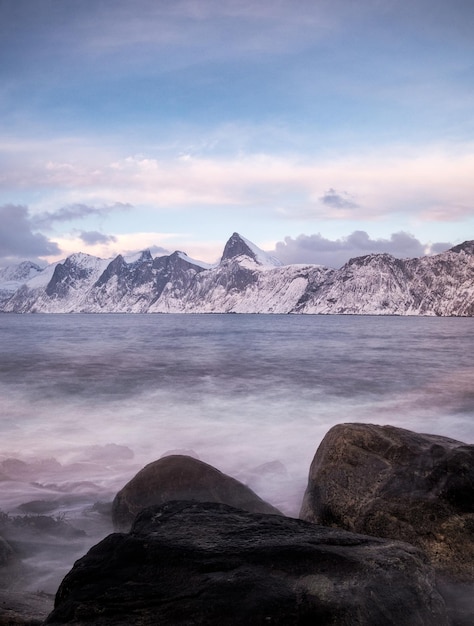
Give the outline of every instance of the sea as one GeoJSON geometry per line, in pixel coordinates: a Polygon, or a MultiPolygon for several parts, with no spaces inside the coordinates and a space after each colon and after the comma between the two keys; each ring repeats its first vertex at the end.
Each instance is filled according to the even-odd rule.
{"type": "MultiPolygon", "coordinates": [[[[287,315],[185,314],[0,314],[0,514],[20,528],[23,519],[45,514],[83,531],[82,538],[53,545],[54,541],[41,538],[41,549],[26,551],[33,574],[26,580],[29,588],[52,593],[75,559],[112,530],[107,512],[115,493],[148,463],[172,453],[191,455],[242,481],[284,513],[297,518],[312,459],[323,437],[335,424],[355,422],[387,424],[423,433],[435,433],[468,443],[474,442],[474,318],[287,315]]],[[[27,539],[18,538],[18,545],[32,545],[31,533],[27,539]]]]}

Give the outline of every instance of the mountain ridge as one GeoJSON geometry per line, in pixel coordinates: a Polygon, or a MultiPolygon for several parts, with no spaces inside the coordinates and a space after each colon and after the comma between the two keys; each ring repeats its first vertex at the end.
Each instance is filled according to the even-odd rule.
{"type": "Polygon", "coordinates": [[[474,241],[466,241],[440,254],[410,259],[398,259],[386,253],[364,255],[352,258],[338,270],[314,264],[284,265],[237,233],[233,233],[225,246],[219,263],[211,265],[192,259],[180,251],[153,258],[149,250],[142,251],[129,262],[122,255],[106,260],[83,253],[76,253],[42,270],[33,264],[23,264],[23,270],[9,269],[5,276],[20,276],[18,283],[0,284],[0,311],[21,313],[110,312],[166,313],[256,313],[343,314],[458,316],[474,316],[474,241]],[[26,279],[21,281],[22,271],[26,279]]]}

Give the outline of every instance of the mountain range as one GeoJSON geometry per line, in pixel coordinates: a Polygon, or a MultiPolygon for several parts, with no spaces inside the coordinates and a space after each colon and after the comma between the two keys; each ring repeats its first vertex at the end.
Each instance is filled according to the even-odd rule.
{"type": "Polygon", "coordinates": [[[350,259],[340,270],[312,264],[284,265],[235,232],[227,242],[220,263],[211,265],[192,259],[180,251],[153,258],[149,250],[132,257],[119,256],[106,260],[82,253],[73,254],[64,260],[42,268],[29,261],[0,270],[0,311],[21,313],[262,313],[409,315],[444,316],[474,316],[474,241],[467,241],[440,254],[410,259],[400,259],[387,254],[371,254],[350,259]]]}

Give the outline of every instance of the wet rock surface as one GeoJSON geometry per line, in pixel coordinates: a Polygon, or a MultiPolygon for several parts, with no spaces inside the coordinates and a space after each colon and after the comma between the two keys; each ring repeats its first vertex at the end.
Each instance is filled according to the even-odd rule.
{"type": "Polygon", "coordinates": [[[44,624],[134,625],[209,624],[243,625],[276,624],[288,626],[294,624],[342,625],[359,624],[366,626],[395,625],[400,626],[449,625],[444,602],[434,586],[434,575],[421,551],[409,545],[322,527],[301,520],[275,515],[252,514],[223,504],[180,501],[148,508],[139,514],[129,534],[116,533],[109,536],[89,551],[63,580],[56,597],[55,608],[44,624]]]}
{"type": "Polygon", "coordinates": [[[114,499],[112,509],[113,522],[116,529],[125,531],[129,529],[136,515],[146,507],[157,504],[162,504],[171,500],[191,500],[223,503],[255,513],[280,513],[276,508],[264,501],[247,486],[204,462],[189,456],[181,455],[172,455],[160,459],[147,465],[128,483],[119,492],[114,499]]]}
{"type": "Polygon", "coordinates": [[[311,466],[308,484],[300,514],[300,518],[319,524],[342,528],[355,532],[410,542],[424,550],[439,575],[458,582],[474,582],[474,446],[440,436],[421,434],[390,426],[379,426],[367,424],[342,424],[334,427],[328,432],[317,451],[311,466]]]}

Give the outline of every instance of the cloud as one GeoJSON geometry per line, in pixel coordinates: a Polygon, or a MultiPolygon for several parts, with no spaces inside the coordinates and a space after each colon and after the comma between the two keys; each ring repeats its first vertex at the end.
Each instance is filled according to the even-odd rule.
{"type": "Polygon", "coordinates": [[[170,250],[158,245],[153,245],[148,248],[150,252],[153,256],[160,256],[169,255],[171,254],[170,250]]]}
{"type": "MultiPolygon", "coordinates": [[[[107,251],[109,244],[116,244],[120,240],[122,244],[126,244],[127,240],[124,236],[107,235],[97,231],[82,231],[79,235],[79,239],[88,246],[102,246],[102,254],[107,251]]],[[[170,254],[170,250],[161,246],[153,244],[145,246],[153,256],[161,256],[170,254]]],[[[125,248],[119,252],[124,255],[132,255],[142,251],[144,248],[131,249],[125,248]]],[[[133,239],[133,234],[128,236],[133,239]]],[[[109,256],[107,252],[105,256],[109,256]]]]}
{"type": "Polygon", "coordinates": [[[49,211],[38,214],[31,218],[34,225],[41,228],[50,228],[56,222],[66,222],[78,220],[93,216],[103,216],[116,211],[124,211],[132,208],[130,204],[126,203],[115,202],[114,204],[108,206],[96,207],[78,203],[63,207],[55,211],[49,211]]]}
{"type": "Polygon", "coordinates": [[[6,204],[0,207],[0,259],[4,262],[14,262],[17,260],[33,259],[44,256],[60,254],[61,250],[55,242],[50,241],[47,237],[40,233],[34,232],[35,228],[28,211],[27,207],[20,205],[6,204]]]}
{"type": "Polygon", "coordinates": [[[105,244],[110,243],[115,243],[117,240],[115,236],[111,235],[105,235],[97,231],[82,231],[79,236],[82,241],[87,245],[105,244]]]}
{"type": "Polygon", "coordinates": [[[364,231],[353,231],[349,236],[334,240],[327,239],[320,234],[306,235],[302,234],[295,238],[287,237],[282,242],[278,242],[272,252],[285,264],[302,263],[311,263],[324,265],[330,267],[340,267],[352,257],[375,253],[387,253],[399,258],[410,258],[419,257],[429,253],[438,253],[448,249],[454,244],[446,243],[424,244],[410,234],[402,231],[392,234],[389,239],[373,239],[364,231]]]}
{"type": "Polygon", "coordinates": [[[438,243],[430,244],[429,249],[430,253],[433,254],[438,254],[443,252],[447,250],[452,247],[453,247],[453,243],[443,243],[442,242],[438,243]]]}
{"type": "Polygon", "coordinates": [[[154,154],[110,157],[92,143],[88,150],[78,154],[74,168],[57,163],[53,172],[49,163],[23,154],[23,167],[9,165],[12,148],[5,147],[6,165],[0,177],[0,188],[7,191],[13,188],[42,195],[36,211],[45,206],[63,206],[56,211],[45,211],[35,216],[35,226],[45,228],[70,220],[107,214],[139,206],[148,207],[156,214],[161,211],[194,209],[198,207],[214,207],[221,212],[238,208],[286,220],[379,220],[396,215],[400,223],[406,218],[423,222],[459,222],[472,217],[474,190],[474,144],[457,150],[429,145],[413,148],[398,146],[367,153],[353,154],[348,150],[344,155],[334,157],[239,152],[235,155],[196,155],[176,156],[182,151],[176,147],[176,154],[154,154]]]}
{"type": "Polygon", "coordinates": [[[351,196],[346,192],[338,193],[334,188],[330,188],[320,199],[321,202],[329,207],[337,209],[351,209],[359,207],[351,198],[351,196]]]}
{"type": "Polygon", "coordinates": [[[198,240],[188,233],[177,233],[151,231],[147,232],[115,233],[109,236],[106,242],[99,241],[88,244],[82,239],[80,232],[76,231],[64,237],[58,236],[57,241],[61,249],[61,255],[52,255],[47,258],[47,262],[52,263],[82,250],[85,243],[88,247],[87,252],[100,258],[113,258],[120,254],[124,256],[130,256],[147,249],[155,256],[169,255],[176,250],[182,250],[192,258],[211,263],[218,261],[222,254],[223,244],[221,240],[206,239],[198,240]]]}

